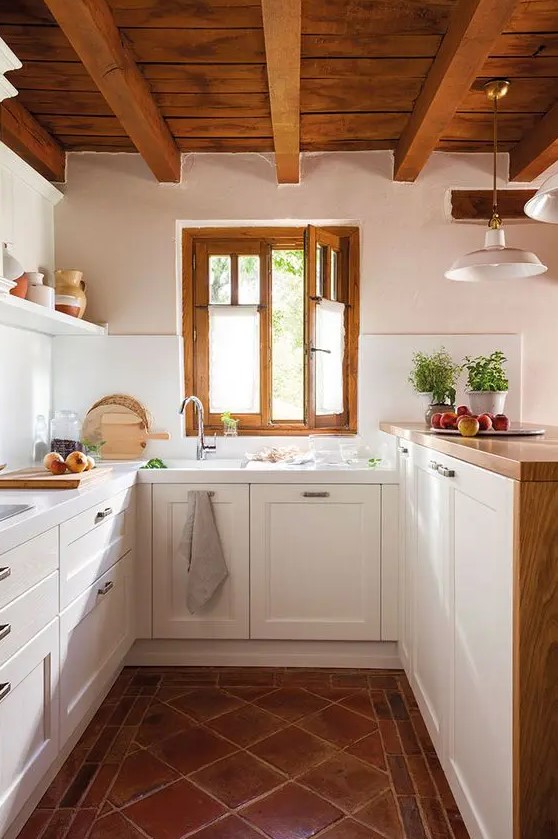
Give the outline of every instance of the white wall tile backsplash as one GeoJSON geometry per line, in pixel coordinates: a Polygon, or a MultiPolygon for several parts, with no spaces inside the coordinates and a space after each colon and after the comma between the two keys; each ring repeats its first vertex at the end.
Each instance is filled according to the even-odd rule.
{"type": "MultiPolygon", "coordinates": [[[[184,394],[182,357],[183,347],[182,339],[176,336],[107,336],[103,337],[58,337],[54,339],[53,361],[54,377],[54,409],[73,409],[82,417],[96,400],[110,393],[126,393],[138,398],[152,412],[155,430],[169,430],[171,441],[153,441],[148,444],[147,455],[174,458],[195,456],[195,441],[182,436],[182,420],[177,411],[184,394]]],[[[421,404],[407,382],[413,352],[417,350],[430,351],[444,345],[458,362],[466,355],[486,354],[499,347],[507,356],[510,382],[509,413],[516,420],[521,418],[521,337],[516,335],[486,335],[363,335],[360,340],[359,430],[362,436],[383,450],[386,442],[377,430],[380,419],[420,420],[422,416],[421,404]]],[[[265,446],[294,444],[302,448],[306,446],[305,438],[243,438],[218,440],[219,457],[234,457],[265,446]]]]}

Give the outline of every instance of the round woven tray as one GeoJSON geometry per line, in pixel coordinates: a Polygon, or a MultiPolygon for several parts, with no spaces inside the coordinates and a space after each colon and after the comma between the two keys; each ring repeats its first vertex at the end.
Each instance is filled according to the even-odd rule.
{"type": "Polygon", "coordinates": [[[118,405],[127,408],[132,411],[141,418],[147,431],[151,429],[153,418],[147,409],[136,399],[130,396],[123,394],[114,394],[102,398],[91,407],[90,411],[98,407],[109,405],[118,405]]]}

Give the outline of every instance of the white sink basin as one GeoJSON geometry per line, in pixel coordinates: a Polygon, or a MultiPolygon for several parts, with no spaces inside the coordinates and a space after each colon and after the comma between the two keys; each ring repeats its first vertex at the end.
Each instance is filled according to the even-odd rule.
{"type": "Polygon", "coordinates": [[[205,460],[200,461],[194,460],[164,460],[168,469],[193,470],[211,471],[212,470],[233,470],[243,468],[243,459],[221,459],[209,457],[205,460]]]}

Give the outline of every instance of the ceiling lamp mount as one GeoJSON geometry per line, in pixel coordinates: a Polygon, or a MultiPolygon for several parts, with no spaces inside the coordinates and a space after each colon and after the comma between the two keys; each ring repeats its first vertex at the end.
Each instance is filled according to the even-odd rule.
{"type": "Polygon", "coordinates": [[[456,260],[452,266],[445,273],[445,278],[456,281],[475,282],[484,280],[524,278],[542,274],[547,270],[547,266],[543,265],[535,254],[516,248],[507,247],[502,221],[498,208],[497,175],[498,133],[498,103],[508,92],[511,83],[506,79],[493,79],[485,84],[486,97],[493,105],[493,201],[492,214],[485,237],[484,248],[471,252],[456,260]]]}

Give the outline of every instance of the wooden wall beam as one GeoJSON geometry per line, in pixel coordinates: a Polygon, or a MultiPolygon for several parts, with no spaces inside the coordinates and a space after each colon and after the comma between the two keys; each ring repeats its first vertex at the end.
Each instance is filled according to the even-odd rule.
{"type": "Polygon", "coordinates": [[[510,152],[510,179],[517,181],[530,181],[542,174],[549,166],[558,160],[558,102],[544,116],[522,139],[510,152]]]}
{"type": "MultiPolygon", "coordinates": [[[[489,220],[492,215],[492,190],[451,190],[451,215],[454,220],[489,220]]],[[[497,191],[499,214],[504,219],[522,219],[526,221],[531,220],[524,214],[524,204],[535,194],[535,190],[507,189],[497,191]]]]}
{"type": "Polygon", "coordinates": [[[0,106],[0,140],[22,158],[37,171],[46,178],[52,181],[61,182],[65,180],[65,152],[60,145],[23,105],[15,99],[5,99],[0,106]]]}
{"type": "Polygon", "coordinates": [[[277,179],[278,183],[298,183],[300,179],[299,153],[300,149],[300,90],[301,68],[301,0],[262,0],[263,25],[276,166],[277,179]]]}
{"type": "Polygon", "coordinates": [[[164,182],[178,182],[180,178],[180,153],[172,136],[156,105],[148,85],[137,66],[129,50],[123,42],[106,0],[44,0],[49,9],[122,126],[158,180],[164,182]]]}
{"type": "Polygon", "coordinates": [[[395,153],[394,179],[400,181],[414,181],[422,169],[481,69],[489,55],[493,44],[504,28],[518,0],[459,0],[440,48],[427,77],[412,114],[398,142],[395,153]]]}

